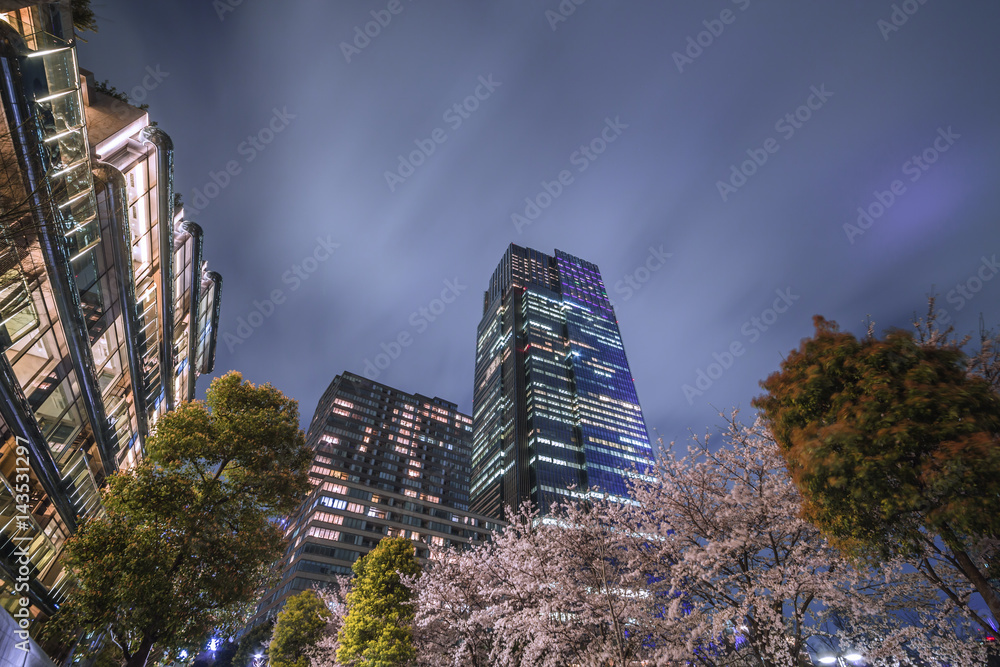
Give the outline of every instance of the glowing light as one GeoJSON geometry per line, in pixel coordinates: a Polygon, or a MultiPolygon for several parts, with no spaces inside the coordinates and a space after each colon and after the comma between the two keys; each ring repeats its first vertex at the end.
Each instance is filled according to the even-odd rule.
{"type": "Polygon", "coordinates": [[[31,53],[26,56],[29,58],[41,57],[43,56],[68,50],[72,47],[63,47],[41,51],[36,51],[31,53]]]}
{"type": "Polygon", "coordinates": [[[826,657],[819,658],[819,662],[823,664],[832,664],[836,662],[836,658],[831,656],[824,656],[826,657]]]}
{"type": "Polygon", "coordinates": [[[34,99],[38,103],[47,102],[59,98],[72,93],[76,92],[76,89],[71,89],[63,91],[43,97],[34,99]]]}
{"type": "Polygon", "coordinates": [[[83,256],[88,252],[99,244],[102,241],[98,238],[88,244],[75,255],[70,258],[70,262],[72,262],[79,258],[83,256]]]}
{"type": "Polygon", "coordinates": [[[79,132],[81,125],[62,132],[44,139],[44,143],[49,143],[56,140],[74,133],[79,132]]]}
{"type": "Polygon", "coordinates": [[[72,198],[59,206],[60,209],[63,209],[75,202],[84,198],[91,194],[89,190],[88,190],[72,198]]]}
{"type": "Polygon", "coordinates": [[[861,661],[864,657],[860,654],[855,652],[844,655],[845,659],[850,661],[855,662],[861,661]]]}

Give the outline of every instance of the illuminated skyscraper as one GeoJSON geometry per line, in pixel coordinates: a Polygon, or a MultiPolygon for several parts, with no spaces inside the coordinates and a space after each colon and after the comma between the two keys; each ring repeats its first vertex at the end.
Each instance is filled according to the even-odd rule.
{"type": "Polygon", "coordinates": [[[595,491],[620,498],[627,494],[627,472],[651,461],[651,447],[614,312],[597,266],[556,249],[554,256],[511,244],[493,275],[484,298],[484,315],[478,327],[474,396],[474,427],[471,511],[490,516],[502,516],[504,506],[515,506],[529,500],[545,512],[555,499],[595,491]]]}

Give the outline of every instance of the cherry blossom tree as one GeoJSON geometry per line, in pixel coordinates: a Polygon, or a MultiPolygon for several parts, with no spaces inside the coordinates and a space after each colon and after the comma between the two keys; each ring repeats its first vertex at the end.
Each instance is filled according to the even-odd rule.
{"type": "Polygon", "coordinates": [[[432,548],[430,562],[420,577],[408,583],[413,587],[416,610],[414,642],[420,664],[435,667],[458,666],[481,667],[504,663],[495,662],[494,619],[498,614],[486,590],[492,587],[486,583],[501,575],[496,549],[490,544],[462,552],[452,549],[432,548]]]}
{"type": "Polygon", "coordinates": [[[655,651],[644,625],[654,617],[655,605],[647,590],[645,575],[626,566],[625,546],[615,522],[622,508],[602,500],[564,504],[543,520],[526,508],[508,515],[509,524],[488,543],[467,551],[435,550],[426,573],[413,583],[417,599],[416,640],[421,664],[435,667],[536,665],[541,667],[637,664],[639,659],[649,659],[655,651]]]}
{"type": "Polygon", "coordinates": [[[326,617],[326,624],[322,631],[320,639],[306,652],[310,662],[310,667],[342,667],[335,657],[340,646],[338,635],[343,625],[347,610],[346,596],[350,588],[350,577],[344,576],[337,576],[331,585],[316,588],[315,592],[324,603],[330,612],[330,616],[326,617]]]}
{"type": "MultiPolygon", "coordinates": [[[[509,526],[487,543],[466,551],[435,550],[423,575],[410,581],[417,606],[414,640],[420,666],[442,667],[599,665],[603,666],[696,664],[708,667],[795,667],[808,664],[818,651],[861,652],[867,665],[939,664],[962,665],[983,664],[984,650],[963,608],[903,561],[890,561],[877,570],[849,563],[801,514],[801,499],[786,470],[775,440],[759,421],[747,427],[732,416],[720,443],[697,440],[684,452],[667,451],[648,474],[633,476],[632,501],[613,502],[599,497],[563,504],[545,518],[525,509],[508,516],[509,526]]],[[[941,581],[966,595],[953,573],[945,571],[941,581]]]]}
{"type": "Polygon", "coordinates": [[[847,592],[859,584],[858,577],[818,535],[817,530],[799,517],[799,500],[772,440],[760,431],[760,424],[747,428],[732,420],[724,437],[725,445],[713,452],[706,441],[695,440],[683,456],[670,451],[661,458],[655,470],[655,480],[635,480],[627,533],[646,538],[628,551],[632,568],[655,574],[654,594],[667,601],[658,621],[681,629],[682,641],[666,647],[674,660],[696,658],[705,665],[745,664],[772,667],[801,665],[812,637],[829,637],[830,613],[850,606],[847,592]]]}
{"type": "MultiPolygon", "coordinates": [[[[694,660],[705,665],[748,665],[773,667],[809,664],[808,651],[826,644],[860,650],[868,663],[894,665],[904,658],[947,659],[953,664],[980,664],[982,648],[969,638],[969,625],[953,604],[898,562],[888,563],[880,572],[851,566],[801,514],[801,499],[784,466],[777,444],[759,420],[750,427],[736,422],[735,415],[728,422],[721,447],[713,450],[706,440],[695,441],[682,456],[668,450],[656,465],[655,479],[636,479],[632,489],[637,504],[628,506],[630,517],[621,532],[638,542],[628,550],[630,568],[652,574],[651,594],[670,601],[656,620],[677,630],[685,640],[663,646],[669,659],[694,660]]],[[[652,633],[669,641],[670,631],[652,633]]]]}

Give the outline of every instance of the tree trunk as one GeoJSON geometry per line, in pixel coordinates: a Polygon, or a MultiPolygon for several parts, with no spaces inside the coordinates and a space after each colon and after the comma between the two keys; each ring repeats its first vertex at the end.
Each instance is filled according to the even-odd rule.
{"type": "Polygon", "coordinates": [[[125,667],[145,667],[149,654],[156,640],[151,635],[147,634],[143,638],[141,644],[127,661],[125,667]]]}
{"type": "MultiPolygon", "coordinates": [[[[1000,619],[1000,597],[987,579],[979,569],[965,550],[954,550],[953,553],[963,572],[983,598],[994,619],[1000,619]]],[[[988,632],[992,628],[983,628],[988,632]]]]}

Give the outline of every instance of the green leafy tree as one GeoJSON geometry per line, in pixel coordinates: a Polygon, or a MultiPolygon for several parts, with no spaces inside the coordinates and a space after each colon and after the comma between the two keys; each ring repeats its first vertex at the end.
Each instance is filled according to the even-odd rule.
{"type": "Polygon", "coordinates": [[[71,0],[71,8],[74,27],[78,32],[89,31],[97,32],[98,28],[95,14],[91,7],[91,0],[71,0]]]}
{"type": "Polygon", "coordinates": [[[416,658],[412,640],[415,609],[411,599],[411,591],[401,580],[401,576],[414,576],[420,572],[420,567],[415,558],[414,546],[408,538],[382,538],[372,551],[354,563],[352,588],[347,597],[347,614],[339,634],[340,647],[336,658],[344,664],[371,667],[391,667],[408,664],[416,658]]]}
{"type": "Polygon", "coordinates": [[[816,335],[804,341],[761,386],[768,392],[754,401],[770,426],[804,502],[803,513],[849,555],[875,563],[896,556],[907,558],[930,580],[981,623],[986,624],[969,605],[970,592],[957,591],[935,567],[948,567],[959,573],[984,600],[995,618],[1000,618],[997,574],[989,569],[1000,528],[1000,398],[988,378],[964,354],[960,345],[922,336],[919,341],[906,331],[890,331],[882,341],[871,335],[861,340],[838,330],[837,324],[815,317],[816,335]]]}
{"type": "Polygon", "coordinates": [[[269,385],[254,386],[235,371],[213,381],[204,402],[186,403],[161,418],[147,444],[147,458],[132,470],[111,476],[102,495],[107,513],[84,523],[66,545],[66,561],[79,583],[61,613],[69,615],[76,627],[93,632],[105,632],[120,649],[128,667],[143,667],[154,648],[160,653],[199,649],[214,629],[232,630],[239,626],[261,586],[268,582],[270,564],[282,554],[285,542],[276,519],[295,508],[309,488],[307,472],[311,457],[300,428],[297,403],[269,385]]]}
{"type": "Polygon", "coordinates": [[[271,667],[310,667],[310,660],[306,653],[323,637],[325,628],[332,614],[322,599],[313,590],[307,590],[289,598],[278,616],[268,651],[271,667]]]}

